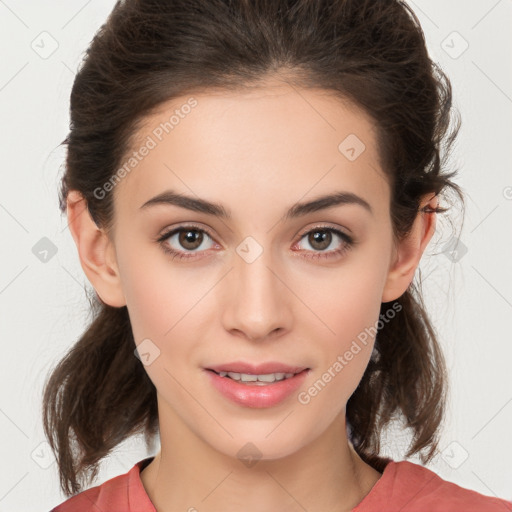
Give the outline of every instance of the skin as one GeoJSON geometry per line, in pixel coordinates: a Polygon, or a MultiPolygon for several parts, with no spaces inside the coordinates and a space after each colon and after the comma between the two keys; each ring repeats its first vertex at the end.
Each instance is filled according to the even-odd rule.
{"type": "MultiPolygon", "coordinates": [[[[83,270],[103,301],[115,307],[127,306],[136,344],[148,337],[161,354],[145,368],[157,390],[162,449],[141,475],[144,487],[159,512],[182,510],[219,511],[348,511],[361,502],[382,475],[358,457],[346,436],[345,405],[364,374],[373,348],[374,338],[306,406],[298,402],[296,394],[274,407],[254,409],[231,403],[212,387],[202,367],[229,361],[277,361],[312,368],[300,391],[307,390],[349,347],[358,334],[378,322],[381,303],[394,300],[406,291],[435,228],[435,213],[419,212],[409,236],[395,245],[392,237],[389,184],[380,167],[372,120],[362,111],[319,90],[299,90],[272,80],[251,92],[194,94],[198,104],[115,188],[114,229],[109,235],[94,224],[79,193],[71,191],[68,197],[68,216],[83,270]],[[187,260],[172,259],[155,239],[170,228],[192,222],[210,231],[196,245],[195,257],[187,260]],[[140,210],[141,204],[167,189],[223,204],[233,215],[229,221],[167,204],[140,210]],[[367,200],[374,214],[355,204],[340,205],[288,221],[282,216],[292,205],[335,191],[349,191],[367,200]],[[320,225],[351,233],[357,243],[342,255],[312,260],[312,254],[333,252],[346,243],[334,233],[326,250],[303,234],[320,225]],[[352,162],[337,147],[349,134],[356,134],[367,148],[352,162]],[[263,253],[249,264],[235,250],[248,235],[256,239],[263,253]],[[262,458],[249,468],[236,453],[250,441],[258,448],[262,458]]],[[[146,121],[138,133],[139,143],[189,98],[182,97],[165,104],[146,121]]],[[[164,242],[182,252],[192,251],[175,236],[164,242]]],[[[438,204],[430,194],[419,207],[438,204]]]]}

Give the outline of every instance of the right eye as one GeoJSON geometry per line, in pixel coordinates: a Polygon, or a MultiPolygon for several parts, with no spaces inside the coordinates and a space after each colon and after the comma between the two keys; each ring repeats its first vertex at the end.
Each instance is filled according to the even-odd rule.
{"type": "Polygon", "coordinates": [[[173,259],[177,258],[181,259],[196,258],[195,253],[200,252],[204,252],[204,250],[198,250],[201,246],[206,237],[212,239],[210,235],[203,229],[193,225],[187,225],[171,229],[158,238],[157,242],[159,242],[165,252],[172,255],[173,259]],[[169,241],[175,237],[175,244],[181,246],[181,248],[174,248],[171,246],[169,241]]]}

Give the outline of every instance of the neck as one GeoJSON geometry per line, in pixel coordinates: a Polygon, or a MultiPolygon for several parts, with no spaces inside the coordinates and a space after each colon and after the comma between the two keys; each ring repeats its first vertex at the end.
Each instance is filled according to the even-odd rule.
{"type": "Polygon", "coordinates": [[[264,510],[274,510],[320,512],[327,510],[338,512],[347,512],[353,509],[368,493],[382,474],[361,460],[346,437],[345,420],[344,416],[332,423],[328,430],[298,451],[286,457],[270,460],[260,459],[252,463],[220,453],[197,437],[187,428],[179,429],[179,423],[166,430],[173,436],[161,437],[161,450],[154,459],[141,473],[141,479],[147,493],[158,512],[169,512],[177,510],[190,510],[234,512],[241,510],[248,512],[260,512],[264,510]]]}

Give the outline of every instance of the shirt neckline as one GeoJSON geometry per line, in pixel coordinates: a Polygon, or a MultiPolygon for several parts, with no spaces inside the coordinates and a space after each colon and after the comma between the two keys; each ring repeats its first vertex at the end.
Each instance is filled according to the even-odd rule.
{"type": "MultiPolygon", "coordinates": [[[[138,510],[142,507],[149,512],[157,512],[155,506],[151,501],[142,482],[141,473],[153,460],[155,456],[151,456],[140,461],[135,464],[129,473],[129,503],[130,509],[138,510]]],[[[381,489],[387,485],[388,481],[392,480],[393,476],[396,472],[396,467],[398,463],[389,458],[380,477],[375,483],[366,495],[355,507],[351,509],[351,512],[362,512],[371,502],[381,489]]]]}

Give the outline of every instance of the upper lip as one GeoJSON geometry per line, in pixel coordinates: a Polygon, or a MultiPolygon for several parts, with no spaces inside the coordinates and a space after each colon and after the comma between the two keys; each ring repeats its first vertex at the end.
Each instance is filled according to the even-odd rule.
{"type": "Polygon", "coordinates": [[[291,373],[296,374],[308,368],[304,366],[292,366],[278,362],[268,362],[257,364],[257,365],[249,363],[236,361],[238,362],[230,362],[208,367],[206,369],[215,371],[216,372],[229,372],[249,374],[260,375],[275,373],[291,373]]]}

